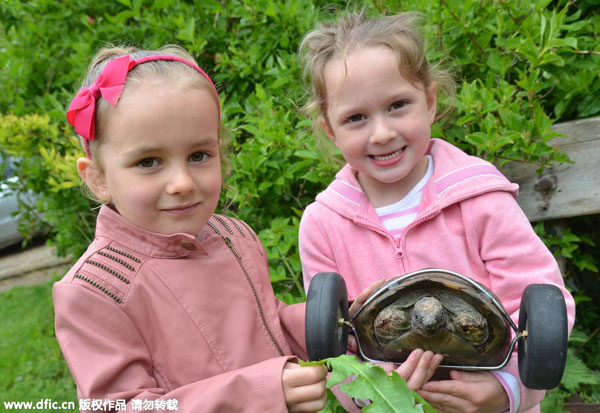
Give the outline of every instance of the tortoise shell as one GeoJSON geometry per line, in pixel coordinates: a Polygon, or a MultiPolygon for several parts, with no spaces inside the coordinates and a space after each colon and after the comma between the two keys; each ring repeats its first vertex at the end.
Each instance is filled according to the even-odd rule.
{"type": "Polygon", "coordinates": [[[431,350],[444,356],[443,365],[470,366],[497,366],[505,357],[511,341],[511,328],[506,318],[506,312],[497,297],[483,285],[452,272],[439,270],[425,270],[393,279],[371,296],[352,318],[363,356],[373,360],[403,362],[413,349],[431,350]]]}

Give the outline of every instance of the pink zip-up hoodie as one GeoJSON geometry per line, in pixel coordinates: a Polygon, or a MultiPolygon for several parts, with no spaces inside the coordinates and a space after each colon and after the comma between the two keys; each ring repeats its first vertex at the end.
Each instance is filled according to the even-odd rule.
{"type": "Polygon", "coordinates": [[[182,412],[287,412],[281,381],[284,364],[296,355],[306,360],[304,329],[305,304],[287,306],[275,298],[269,279],[269,270],[264,248],[252,230],[244,222],[215,214],[197,237],[182,234],[164,235],[146,231],[130,223],[109,207],[103,206],[97,220],[96,237],[88,249],[64,278],[53,286],[56,335],[77,387],[78,398],[90,402],[127,401],[127,411],[140,411],[140,400],[156,404],[159,399],[182,412]]]}
{"type": "MultiPolygon", "coordinates": [[[[432,178],[426,184],[417,217],[404,231],[400,238],[396,239],[386,230],[357,180],[353,169],[348,164],[336,175],[336,179],[305,210],[300,224],[299,243],[305,289],[318,272],[336,272],[342,275],[348,288],[349,300],[353,300],[360,292],[379,279],[388,279],[426,268],[440,268],[463,274],[488,287],[499,297],[511,318],[517,323],[522,292],[527,285],[534,283],[554,284],[563,291],[567,306],[569,332],[574,324],[575,306],[572,296],[566,289],[558,266],[552,254],[535,233],[527,218],[516,202],[518,185],[510,183],[491,163],[469,155],[441,139],[433,139],[427,153],[433,157],[434,170],[432,178]]],[[[539,411],[539,402],[544,398],[544,392],[527,389],[520,384],[520,403],[507,387],[511,403],[511,409],[519,405],[519,411],[539,411]]],[[[505,370],[518,377],[516,350],[505,370]]]]}

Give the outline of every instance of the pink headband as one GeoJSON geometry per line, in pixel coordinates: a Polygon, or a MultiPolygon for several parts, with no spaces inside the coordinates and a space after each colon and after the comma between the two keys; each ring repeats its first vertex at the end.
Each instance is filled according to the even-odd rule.
{"type": "Polygon", "coordinates": [[[197,65],[180,57],[168,55],[155,55],[147,56],[137,59],[133,59],[128,55],[123,55],[108,62],[94,83],[88,87],[82,87],[72,101],[67,112],[67,120],[75,129],[78,134],[84,138],[84,144],[87,157],[91,158],[89,150],[89,142],[95,138],[95,116],[96,100],[101,96],[115,107],[123,91],[128,72],[136,66],[150,61],[163,60],[177,61],[185,64],[193,68],[206,78],[212,86],[217,98],[220,119],[220,106],[218,93],[209,76],[197,65]]]}

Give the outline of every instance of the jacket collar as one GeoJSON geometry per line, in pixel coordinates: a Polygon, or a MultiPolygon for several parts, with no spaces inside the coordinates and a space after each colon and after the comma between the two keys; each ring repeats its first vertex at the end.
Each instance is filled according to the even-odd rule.
{"type": "MultiPolygon", "coordinates": [[[[467,154],[455,146],[440,139],[433,138],[427,152],[434,159],[434,172],[432,177],[426,185],[419,215],[432,212],[474,196],[493,191],[504,191],[511,192],[515,198],[518,193],[518,185],[510,183],[494,165],[482,159],[467,154]]],[[[356,171],[347,163],[336,175],[336,179],[322,192],[315,199],[341,214],[355,220],[360,217],[380,226],[380,221],[375,211],[361,187],[356,177],[356,171]]]]}
{"type": "Polygon", "coordinates": [[[106,237],[130,249],[150,257],[163,258],[174,258],[192,255],[207,255],[207,251],[199,240],[203,240],[214,234],[214,232],[209,233],[204,228],[197,237],[182,233],[178,233],[167,235],[154,232],[148,231],[131,223],[109,206],[103,204],[98,215],[96,229],[96,237],[106,237]]]}

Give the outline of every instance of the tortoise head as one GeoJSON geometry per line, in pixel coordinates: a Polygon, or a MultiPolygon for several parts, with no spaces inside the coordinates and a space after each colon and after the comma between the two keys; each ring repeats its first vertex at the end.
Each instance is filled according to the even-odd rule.
{"type": "Polygon", "coordinates": [[[455,333],[475,346],[483,344],[489,338],[489,331],[487,321],[479,312],[474,310],[468,312],[466,311],[459,314],[455,314],[452,320],[453,329],[455,333]]]}
{"type": "Polygon", "coordinates": [[[414,305],[412,313],[411,321],[413,329],[426,337],[432,337],[443,331],[446,327],[446,314],[442,303],[436,298],[432,296],[423,296],[414,305]]]}

